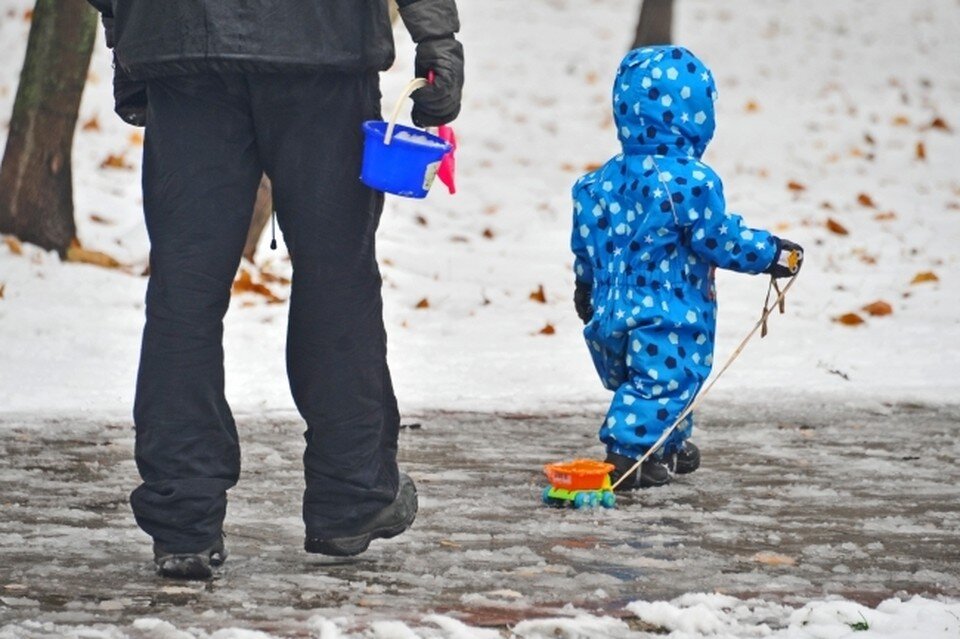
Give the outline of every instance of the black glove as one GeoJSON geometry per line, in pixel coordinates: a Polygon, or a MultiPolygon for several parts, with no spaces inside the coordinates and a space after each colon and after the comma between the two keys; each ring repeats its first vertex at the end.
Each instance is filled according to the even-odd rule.
{"type": "Polygon", "coordinates": [[[782,278],[791,277],[797,274],[802,267],[804,255],[803,248],[797,244],[785,239],[776,238],[778,249],[776,257],[771,265],[766,272],[770,274],[775,278],[782,278]]]}
{"type": "Polygon", "coordinates": [[[128,124],[140,127],[145,126],[147,106],[147,91],[145,82],[129,79],[126,73],[116,60],[116,55],[114,55],[114,76],[113,80],[115,104],[115,112],[128,124]]]}
{"type": "Polygon", "coordinates": [[[464,81],[464,61],[463,46],[454,38],[460,27],[455,0],[417,0],[411,3],[400,6],[400,15],[412,38],[417,43],[415,68],[417,77],[428,77],[433,70],[433,83],[414,92],[412,118],[415,124],[420,127],[437,126],[449,123],[460,113],[462,89],[464,81]]]}
{"type": "Polygon", "coordinates": [[[578,316],[585,325],[592,319],[594,312],[591,299],[592,293],[592,285],[578,280],[575,285],[574,300],[575,308],[578,316]]]}

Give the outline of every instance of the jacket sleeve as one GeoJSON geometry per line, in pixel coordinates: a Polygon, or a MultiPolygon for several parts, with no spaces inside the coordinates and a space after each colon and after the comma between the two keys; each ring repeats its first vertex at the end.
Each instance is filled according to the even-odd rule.
{"type": "Polygon", "coordinates": [[[776,258],[778,247],[777,239],[767,231],[748,227],[740,215],[727,211],[721,179],[712,171],[704,166],[693,172],[694,182],[691,190],[694,197],[693,206],[680,213],[683,221],[687,224],[692,250],[709,263],[723,269],[752,274],[764,273],[776,258]]]}
{"type": "Polygon", "coordinates": [[[112,0],[87,0],[96,10],[100,12],[103,17],[109,18],[113,18],[113,4],[112,0]]]}
{"type": "Polygon", "coordinates": [[[460,29],[460,24],[458,10],[455,0],[400,0],[398,4],[401,18],[415,43],[444,38],[452,38],[460,29]]]}
{"type": "Polygon", "coordinates": [[[596,232],[596,228],[591,222],[592,210],[596,204],[590,196],[589,191],[581,180],[573,187],[573,227],[571,241],[571,247],[575,257],[574,262],[574,273],[577,281],[592,285],[594,276],[593,271],[592,247],[589,240],[591,234],[596,232]]]}

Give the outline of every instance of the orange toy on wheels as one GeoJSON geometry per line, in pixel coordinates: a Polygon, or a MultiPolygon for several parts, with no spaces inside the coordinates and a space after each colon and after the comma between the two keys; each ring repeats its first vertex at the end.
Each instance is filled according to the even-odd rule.
{"type": "Polygon", "coordinates": [[[609,474],[615,467],[608,463],[585,459],[578,459],[572,461],[549,464],[544,467],[544,471],[551,485],[545,488],[542,494],[543,502],[549,506],[562,507],[571,506],[575,508],[593,507],[598,505],[611,509],[617,501],[611,489],[609,474]]]}

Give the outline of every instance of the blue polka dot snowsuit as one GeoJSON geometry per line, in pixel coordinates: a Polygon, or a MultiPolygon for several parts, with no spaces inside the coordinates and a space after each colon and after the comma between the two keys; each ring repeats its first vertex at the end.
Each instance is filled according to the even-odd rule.
{"type": "MultiPolygon", "coordinates": [[[[633,50],[620,65],[613,92],[614,113],[623,151],[597,170],[580,178],[574,186],[574,225],[572,237],[576,279],[591,284],[594,315],[583,332],[601,380],[615,395],[599,436],[610,452],[637,458],[649,449],[699,391],[712,366],[716,315],[712,266],[755,274],[765,271],[775,259],[778,241],[769,232],[747,228],[739,216],[727,212],[720,177],[700,159],[714,132],[716,87],[710,70],[689,51],[674,46],[633,50]]],[[[689,419],[668,440],[663,450],[672,453],[690,434],[693,419],[689,419]]]]}

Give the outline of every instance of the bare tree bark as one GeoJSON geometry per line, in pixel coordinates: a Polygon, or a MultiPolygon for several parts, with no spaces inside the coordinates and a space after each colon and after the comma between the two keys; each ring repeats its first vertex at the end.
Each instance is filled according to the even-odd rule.
{"type": "Polygon", "coordinates": [[[268,177],[264,175],[260,183],[254,208],[253,215],[244,250],[243,255],[248,261],[253,262],[261,235],[269,222],[273,212],[272,193],[272,185],[268,177]]]}
{"type": "Polygon", "coordinates": [[[71,151],[79,108],[97,28],[97,13],[83,0],[36,0],[25,60],[22,70],[5,151],[0,169],[0,231],[65,255],[76,234],[73,206],[71,151]]]}
{"type": "Polygon", "coordinates": [[[631,48],[635,48],[654,45],[667,44],[672,43],[672,29],[674,0],[642,0],[640,13],[634,41],[631,48]]]}

